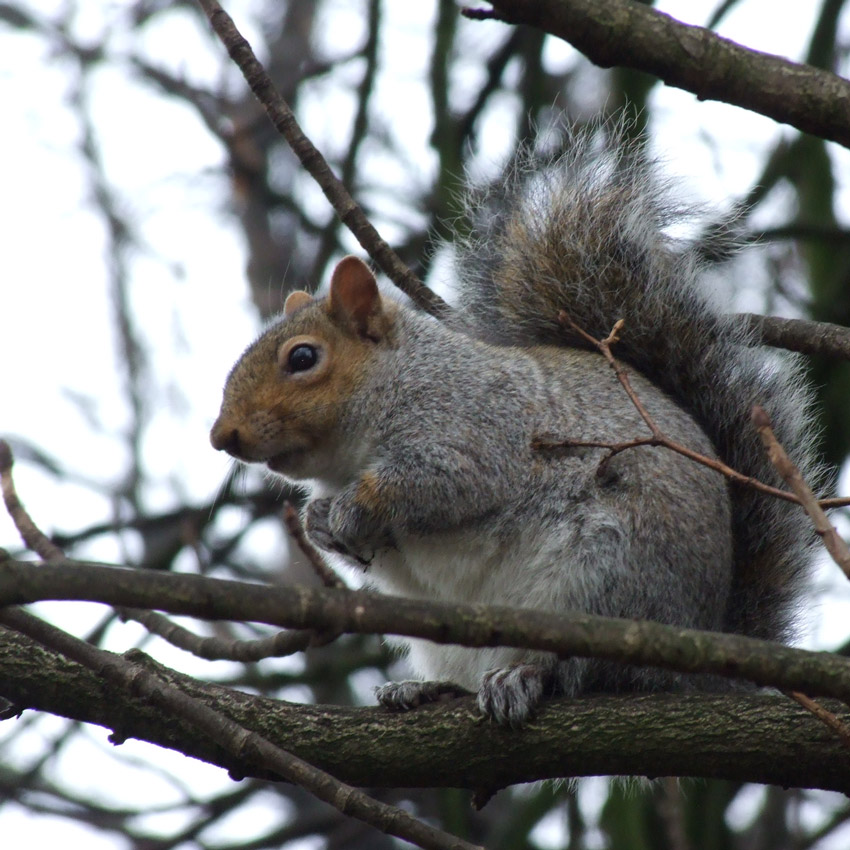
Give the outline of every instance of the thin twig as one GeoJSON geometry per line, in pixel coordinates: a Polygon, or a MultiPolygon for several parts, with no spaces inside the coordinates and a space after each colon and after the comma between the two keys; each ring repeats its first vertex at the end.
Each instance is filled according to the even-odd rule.
{"type": "Polygon", "coordinates": [[[564,310],[560,312],[559,319],[562,323],[566,323],[588,341],[596,345],[611,367],[632,403],[652,433],[654,439],[660,441],[668,441],[662,431],[652,418],[631,386],[626,368],[611,353],[611,345],[619,341],[619,333],[625,324],[625,320],[621,319],[617,321],[609,334],[605,339],[598,341],[578,327],[564,310]]]}
{"type": "MultiPolygon", "coordinates": [[[[560,311],[559,321],[566,325],[603,354],[639,414],[651,432],[652,436],[618,443],[600,441],[562,440],[550,440],[541,436],[532,440],[532,448],[543,450],[559,448],[606,448],[609,452],[608,458],[620,452],[637,447],[658,446],[666,448],[720,473],[736,483],[789,502],[800,504],[802,500],[794,493],[766,484],[751,476],[745,475],[719,460],[697,452],[669,438],[654,421],[631,386],[627,371],[611,352],[611,345],[619,340],[618,335],[625,323],[622,319],[617,322],[608,337],[603,340],[598,340],[578,326],[565,311],[560,311]]],[[[850,498],[822,499],[819,506],[826,509],[850,505],[850,498]]]]}
{"type": "Polygon", "coordinates": [[[327,563],[317,548],[308,540],[297,511],[291,503],[287,501],[284,506],[283,515],[284,522],[288,531],[324,586],[332,588],[344,588],[346,585],[327,563]]]}
{"type": "Polygon", "coordinates": [[[799,691],[785,691],[786,695],[797,702],[809,711],[817,718],[837,734],[842,744],[846,749],[850,750],[850,729],[833,713],[829,711],[817,702],[799,691]]]}
{"type": "MultiPolygon", "coordinates": [[[[288,531],[325,587],[340,589],[345,589],[346,585],[329,565],[319,550],[309,541],[297,511],[291,503],[287,501],[284,506],[283,519],[288,531]]],[[[311,632],[310,645],[315,647],[323,646],[336,640],[341,634],[338,630],[324,631],[315,630],[311,632]]]]}
{"type": "Polygon", "coordinates": [[[401,260],[374,227],[339,179],[335,176],[326,160],[301,129],[290,108],[277,90],[261,63],[257,59],[250,45],[237,29],[232,19],[221,7],[217,0],[198,0],[211,25],[277,129],[286,140],[306,170],[316,181],[342,221],[385,274],[422,309],[439,318],[451,314],[451,308],[435,293],[425,286],[401,260]]]}
{"type": "Polygon", "coordinates": [[[309,630],[282,630],[265,638],[250,640],[240,640],[198,635],[156,612],[139,608],[117,607],[116,611],[123,621],[131,620],[140,623],[151,633],[157,635],[172,645],[205,660],[230,660],[242,662],[254,662],[271,657],[285,657],[304,650],[315,643],[314,633],[309,630]]]}
{"type": "Polygon", "coordinates": [[[752,414],[752,421],[764,444],[771,462],[796,495],[798,500],[812,520],[817,534],[821,537],[828,552],[849,579],[850,577],[850,549],[833,526],[810,488],[773,433],[769,416],[763,408],[755,405],[752,414]]]}
{"type": "Polygon", "coordinates": [[[16,491],[12,471],[14,460],[11,448],[6,440],[0,440],[0,485],[5,506],[8,513],[26,546],[45,560],[65,560],[65,553],[57,546],[40,530],[24,507],[16,491]]]}

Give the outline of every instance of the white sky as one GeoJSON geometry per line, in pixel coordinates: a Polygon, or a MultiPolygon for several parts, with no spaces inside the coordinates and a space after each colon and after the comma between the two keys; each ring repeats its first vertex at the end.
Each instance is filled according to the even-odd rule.
{"type": "MultiPolygon", "coordinates": [[[[47,54],[41,39],[0,29],[0,91],[4,128],[0,161],[0,287],[0,434],[25,438],[86,479],[115,481],[127,466],[120,431],[128,425],[105,271],[103,223],[91,204],[76,148],[78,127],[66,104],[70,67],[47,54]],[[104,427],[94,431],[69,396],[85,398],[104,427]]],[[[227,461],[209,447],[206,434],[218,408],[223,377],[258,327],[244,280],[245,254],[238,229],[223,206],[227,191],[223,152],[190,110],[140,88],[121,67],[97,72],[90,94],[105,164],[142,247],[131,259],[132,301],[150,353],[156,409],[144,443],[145,464],[153,479],[145,494],[153,510],[206,501],[216,492],[228,468],[227,461]]],[[[666,87],[654,93],[656,143],[671,168],[698,197],[721,205],[751,185],[757,174],[762,151],[790,132],[767,119],[666,87]]],[[[397,36],[383,45],[382,64],[393,71],[385,76],[375,102],[405,146],[422,153],[422,168],[434,168],[425,144],[430,127],[429,105],[419,83],[429,55],[422,38],[433,15],[433,2],[387,4],[397,36]],[[399,102],[410,111],[398,116],[399,102]]],[[[130,42],[119,26],[107,27],[115,51],[139,52],[204,84],[220,79],[223,50],[211,49],[188,14],[178,10],[147,30],[141,42],[130,42]]],[[[106,738],[106,731],[92,728],[53,765],[55,775],[68,777],[75,762],[99,767],[76,777],[119,804],[127,787],[156,805],[176,798],[167,782],[126,765],[127,756],[152,749],[132,741],[107,754],[89,741],[106,738]]],[[[776,0],[749,0],[727,18],[720,32],[755,48],[799,59],[820,3],[783,3],[778,16],[776,0]]],[[[44,529],[69,531],[110,518],[112,507],[88,488],[56,481],[24,461],[15,468],[21,498],[44,529]]],[[[7,806],[0,813],[4,848],[64,846],[78,837],[91,850],[123,847],[121,840],[7,806]]],[[[321,148],[340,143],[333,118],[351,109],[345,98],[317,82],[312,98],[304,97],[298,116],[321,148]]],[[[361,4],[340,1],[329,5],[321,32],[340,50],[354,50],[363,37],[361,4]]],[[[824,622],[813,627],[811,641],[829,644],[846,639],[850,597],[832,566],[825,572],[835,586],[824,622]]],[[[162,751],[156,759],[203,797],[230,783],[223,772],[162,751]]],[[[77,31],[96,40],[107,21],[120,22],[123,3],[84,4],[77,31]]],[[[658,6],[689,22],[705,23],[715,0],[667,0],[658,6]]],[[[81,629],[100,618],[96,607],[51,606],[54,616],[81,629]]],[[[505,33],[499,24],[469,25],[466,36],[472,44],[505,33]]],[[[227,3],[243,32],[251,38],[245,10],[263,7],[259,0],[227,3]]],[[[848,152],[833,147],[847,217],[848,152]]],[[[100,541],[89,553],[106,561],[123,557],[117,542],[100,541]]],[[[17,548],[17,533],[4,513],[0,518],[0,547],[17,548]]],[[[572,49],[554,41],[549,48],[552,61],[573,62],[572,49]]],[[[140,633],[128,625],[115,641],[129,647],[140,633]]],[[[485,132],[497,156],[500,130],[494,120],[485,132]]],[[[31,742],[25,735],[11,752],[24,762],[31,742]]],[[[15,720],[0,725],[0,743],[15,731],[15,720]]],[[[38,1],[41,14],[62,2],[38,1]]],[[[254,811],[251,830],[269,813],[254,811]]],[[[198,675],[212,675],[210,665],[197,665],[198,675]]],[[[164,648],[159,658],[174,661],[164,648]]],[[[472,60],[465,72],[478,72],[472,60]]],[[[123,543],[133,553],[132,537],[123,543]]]]}

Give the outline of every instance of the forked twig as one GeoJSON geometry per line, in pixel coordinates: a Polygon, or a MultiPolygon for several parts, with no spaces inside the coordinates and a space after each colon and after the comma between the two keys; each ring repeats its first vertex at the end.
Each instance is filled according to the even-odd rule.
{"type": "MultiPolygon", "coordinates": [[[[667,436],[649,414],[632,387],[626,369],[612,354],[610,346],[619,340],[619,333],[624,325],[624,320],[618,320],[609,335],[603,340],[598,340],[578,326],[566,312],[561,311],[558,319],[600,352],[605,357],[635,408],[651,432],[651,436],[618,443],[584,440],[552,440],[537,438],[532,442],[533,448],[545,450],[566,447],[606,448],[610,451],[606,459],[619,452],[638,447],[664,447],[718,472],[736,483],[793,503],[801,504],[800,498],[794,493],[766,484],[751,476],[744,475],[721,461],[695,451],[667,436]]],[[[850,505],[850,498],[820,500],[819,505],[824,509],[850,505]]]]}
{"type": "Polygon", "coordinates": [[[0,440],[0,486],[4,503],[8,513],[26,546],[45,560],[63,561],[67,558],[61,548],[57,546],[40,530],[26,510],[16,491],[12,471],[14,460],[11,448],[5,440],[0,440]]]}

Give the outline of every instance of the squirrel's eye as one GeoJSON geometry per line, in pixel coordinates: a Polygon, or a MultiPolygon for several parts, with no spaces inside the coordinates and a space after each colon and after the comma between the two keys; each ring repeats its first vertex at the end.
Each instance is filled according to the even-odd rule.
{"type": "Polygon", "coordinates": [[[291,372],[296,372],[305,371],[315,366],[318,360],[318,353],[315,347],[307,344],[303,344],[295,347],[291,350],[288,356],[288,365],[291,372]]]}

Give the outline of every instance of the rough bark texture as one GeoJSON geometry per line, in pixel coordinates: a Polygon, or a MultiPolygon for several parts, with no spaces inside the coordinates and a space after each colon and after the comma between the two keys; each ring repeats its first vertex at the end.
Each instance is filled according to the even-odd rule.
{"type": "Polygon", "coordinates": [[[741,636],[678,628],[648,621],[623,620],[583,614],[564,615],[496,606],[436,603],[350,590],[317,588],[300,585],[274,586],[215,579],[202,576],[127,569],[80,561],[32,563],[8,559],[0,563],[0,605],[15,605],[47,600],[76,600],[159,610],[202,618],[260,622],[292,629],[316,629],[327,635],[346,633],[403,635],[469,646],[516,646],[556,653],[662,667],[685,673],[708,673],[744,680],[760,685],[804,692],[811,697],[835,697],[850,703],[850,660],[831,653],[806,651],[741,636]]]}
{"type": "MultiPolygon", "coordinates": [[[[550,777],[612,774],[699,776],[850,792],[850,762],[843,756],[837,736],[806,710],[779,694],[608,696],[553,701],[523,730],[509,730],[479,721],[471,698],[397,715],[380,709],[298,705],[252,696],[178,675],[147,660],[148,667],[237,722],[347,782],[367,786],[499,788],[509,784],[550,777]]],[[[113,729],[116,742],[133,736],[226,768],[237,778],[259,774],[248,764],[236,763],[194,729],[173,720],[132,695],[107,686],[100,677],[14,632],[0,630],[0,693],[20,710],[30,708],[113,729]]],[[[829,704],[845,722],[850,721],[846,708],[829,704]]]]}

